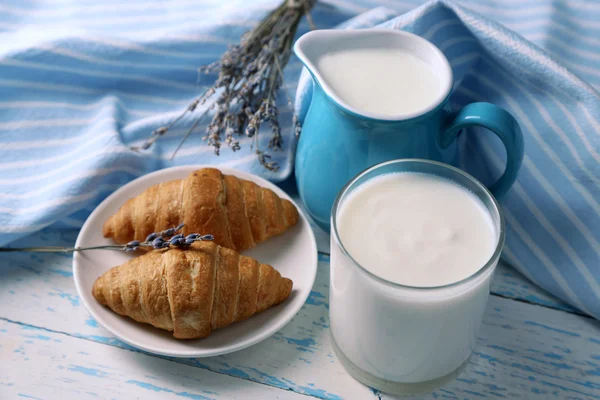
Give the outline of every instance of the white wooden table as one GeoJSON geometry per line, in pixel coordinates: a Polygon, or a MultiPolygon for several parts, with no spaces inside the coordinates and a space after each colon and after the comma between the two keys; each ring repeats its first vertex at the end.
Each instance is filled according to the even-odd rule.
{"type": "MultiPolygon", "coordinates": [[[[263,342],[245,350],[218,357],[202,359],[175,359],[148,354],[124,344],[97,324],[80,302],[72,278],[72,257],[58,254],[13,254],[0,256],[0,399],[265,399],[392,399],[355,381],[346,373],[333,353],[328,333],[329,237],[316,227],[319,252],[319,272],[311,295],[299,314],[282,330],[263,342]]],[[[488,398],[531,399],[600,399],[600,323],[579,313],[529,282],[519,273],[505,265],[500,265],[497,270],[477,347],[464,373],[456,380],[436,392],[415,398],[473,399],[488,398]]],[[[47,229],[28,238],[24,245],[72,245],[78,232],[47,229]]],[[[289,191],[295,190],[289,183],[283,186],[289,191]]]]}

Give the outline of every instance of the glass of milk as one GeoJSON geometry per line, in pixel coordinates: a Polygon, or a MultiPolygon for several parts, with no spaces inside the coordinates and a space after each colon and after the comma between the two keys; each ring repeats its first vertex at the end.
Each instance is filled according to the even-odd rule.
{"type": "Polygon", "coordinates": [[[398,394],[431,391],[457,376],[465,366],[476,344],[477,335],[488,298],[491,279],[501,253],[505,236],[504,220],[499,205],[484,185],[463,171],[439,162],[415,159],[405,159],[381,163],[362,172],[347,184],[338,195],[332,210],[330,306],[330,322],[333,346],[339,358],[349,373],[359,381],[385,392],[398,394]]]}

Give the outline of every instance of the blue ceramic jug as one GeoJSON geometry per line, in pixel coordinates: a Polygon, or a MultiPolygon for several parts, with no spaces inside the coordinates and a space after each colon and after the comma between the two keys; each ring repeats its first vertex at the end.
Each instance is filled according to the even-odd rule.
{"type": "Polygon", "coordinates": [[[439,49],[425,39],[410,33],[388,29],[364,29],[360,30],[316,30],[303,35],[295,44],[294,51],[311,74],[315,82],[310,106],[304,121],[296,155],[295,170],[299,193],[310,215],[324,229],[329,230],[331,208],[338,193],[349,180],[367,168],[384,161],[405,158],[421,158],[455,164],[457,154],[456,137],[460,129],[472,126],[483,126],[495,133],[505,145],[507,154],[507,164],[504,174],[489,188],[496,197],[503,195],[514,183],[523,158],[523,138],[517,121],[504,109],[489,103],[471,103],[455,113],[450,112],[448,100],[453,84],[452,70],[447,59],[439,49]],[[318,68],[319,57],[329,52],[346,48],[358,48],[362,46],[407,51],[431,66],[439,82],[440,91],[428,106],[415,112],[395,115],[385,115],[365,112],[354,108],[339,98],[324,79],[318,68]]]}

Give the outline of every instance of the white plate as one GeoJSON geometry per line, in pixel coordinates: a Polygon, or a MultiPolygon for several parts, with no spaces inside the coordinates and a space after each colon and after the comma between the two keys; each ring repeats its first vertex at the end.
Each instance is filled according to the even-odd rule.
{"type": "MultiPolygon", "coordinates": [[[[94,281],[111,267],[122,264],[133,256],[124,252],[109,250],[93,250],[75,254],[73,263],[75,285],[84,304],[95,319],[110,332],[126,343],[149,352],[176,357],[203,357],[214,356],[239,350],[260,342],[278,331],[296,315],[310,294],[317,273],[317,249],[314,235],[305,216],[300,212],[299,223],[283,234],[259,244],[244,254],[271,265],[293,281],[293,289],[288,299],[281,304],[243,321],[215,331],[207,338],[196,340],[177,340],[168,332],[157,329],[149,325],[138,323],[126,317],[122,317],[96,302],[91,293],[94,281]]],[[[108,197],[95,209],[81,229],[75,246],[87,246],[113,243],[102,236],[102,225],[126,200],[139,194],[152,185],[165,181],[184,178],[205,165],[176,167],[160,170],[141,177],[127,184],[108,197]]],[[[224,173],[254,182],[263,187],[269,188],[281,197],[293,201],[288,195],[275,185],[255,175],[229,168],[214,166],[224,173]]]]}

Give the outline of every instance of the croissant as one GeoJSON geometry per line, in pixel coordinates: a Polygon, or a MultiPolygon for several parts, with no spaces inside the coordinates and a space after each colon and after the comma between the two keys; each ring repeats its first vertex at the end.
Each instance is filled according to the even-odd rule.
{"type": "Polygon", "coordinates": [[[291,280],[283,277],[272,267],[210,242],[196,242],[187,250],[171,249],[148,252],[106,272],[94,282],[92,293],[96,300],[121,315],[127,316],[139,322],[150,324],[157,328],[172,331],[176,339],[194,339],[207,337],[212,330],[224,327],[236,321],[241,321],[282,302],[289,296],[293,284],[291,280]]]}
{"type": "Polygon", "coordinates": [[[298,210],[290,201],[282,199],[270,190],[259,186],[252,182],[229,175],[223,175],[218,169],[204,168],[194,172],[185,179],[169,181],[150,187],[137,197],[130,199],[112,216],[103,225],[103,235],[119,243],[126,243],[135,239],[142,241],[151,233],[161,231],[184,223],[183,234],[195,233],[212,234],[216,244],[239,251],[246,250],[271,237],[282,233],[288,228],[296,224],[299,218],[298,210]]]}

